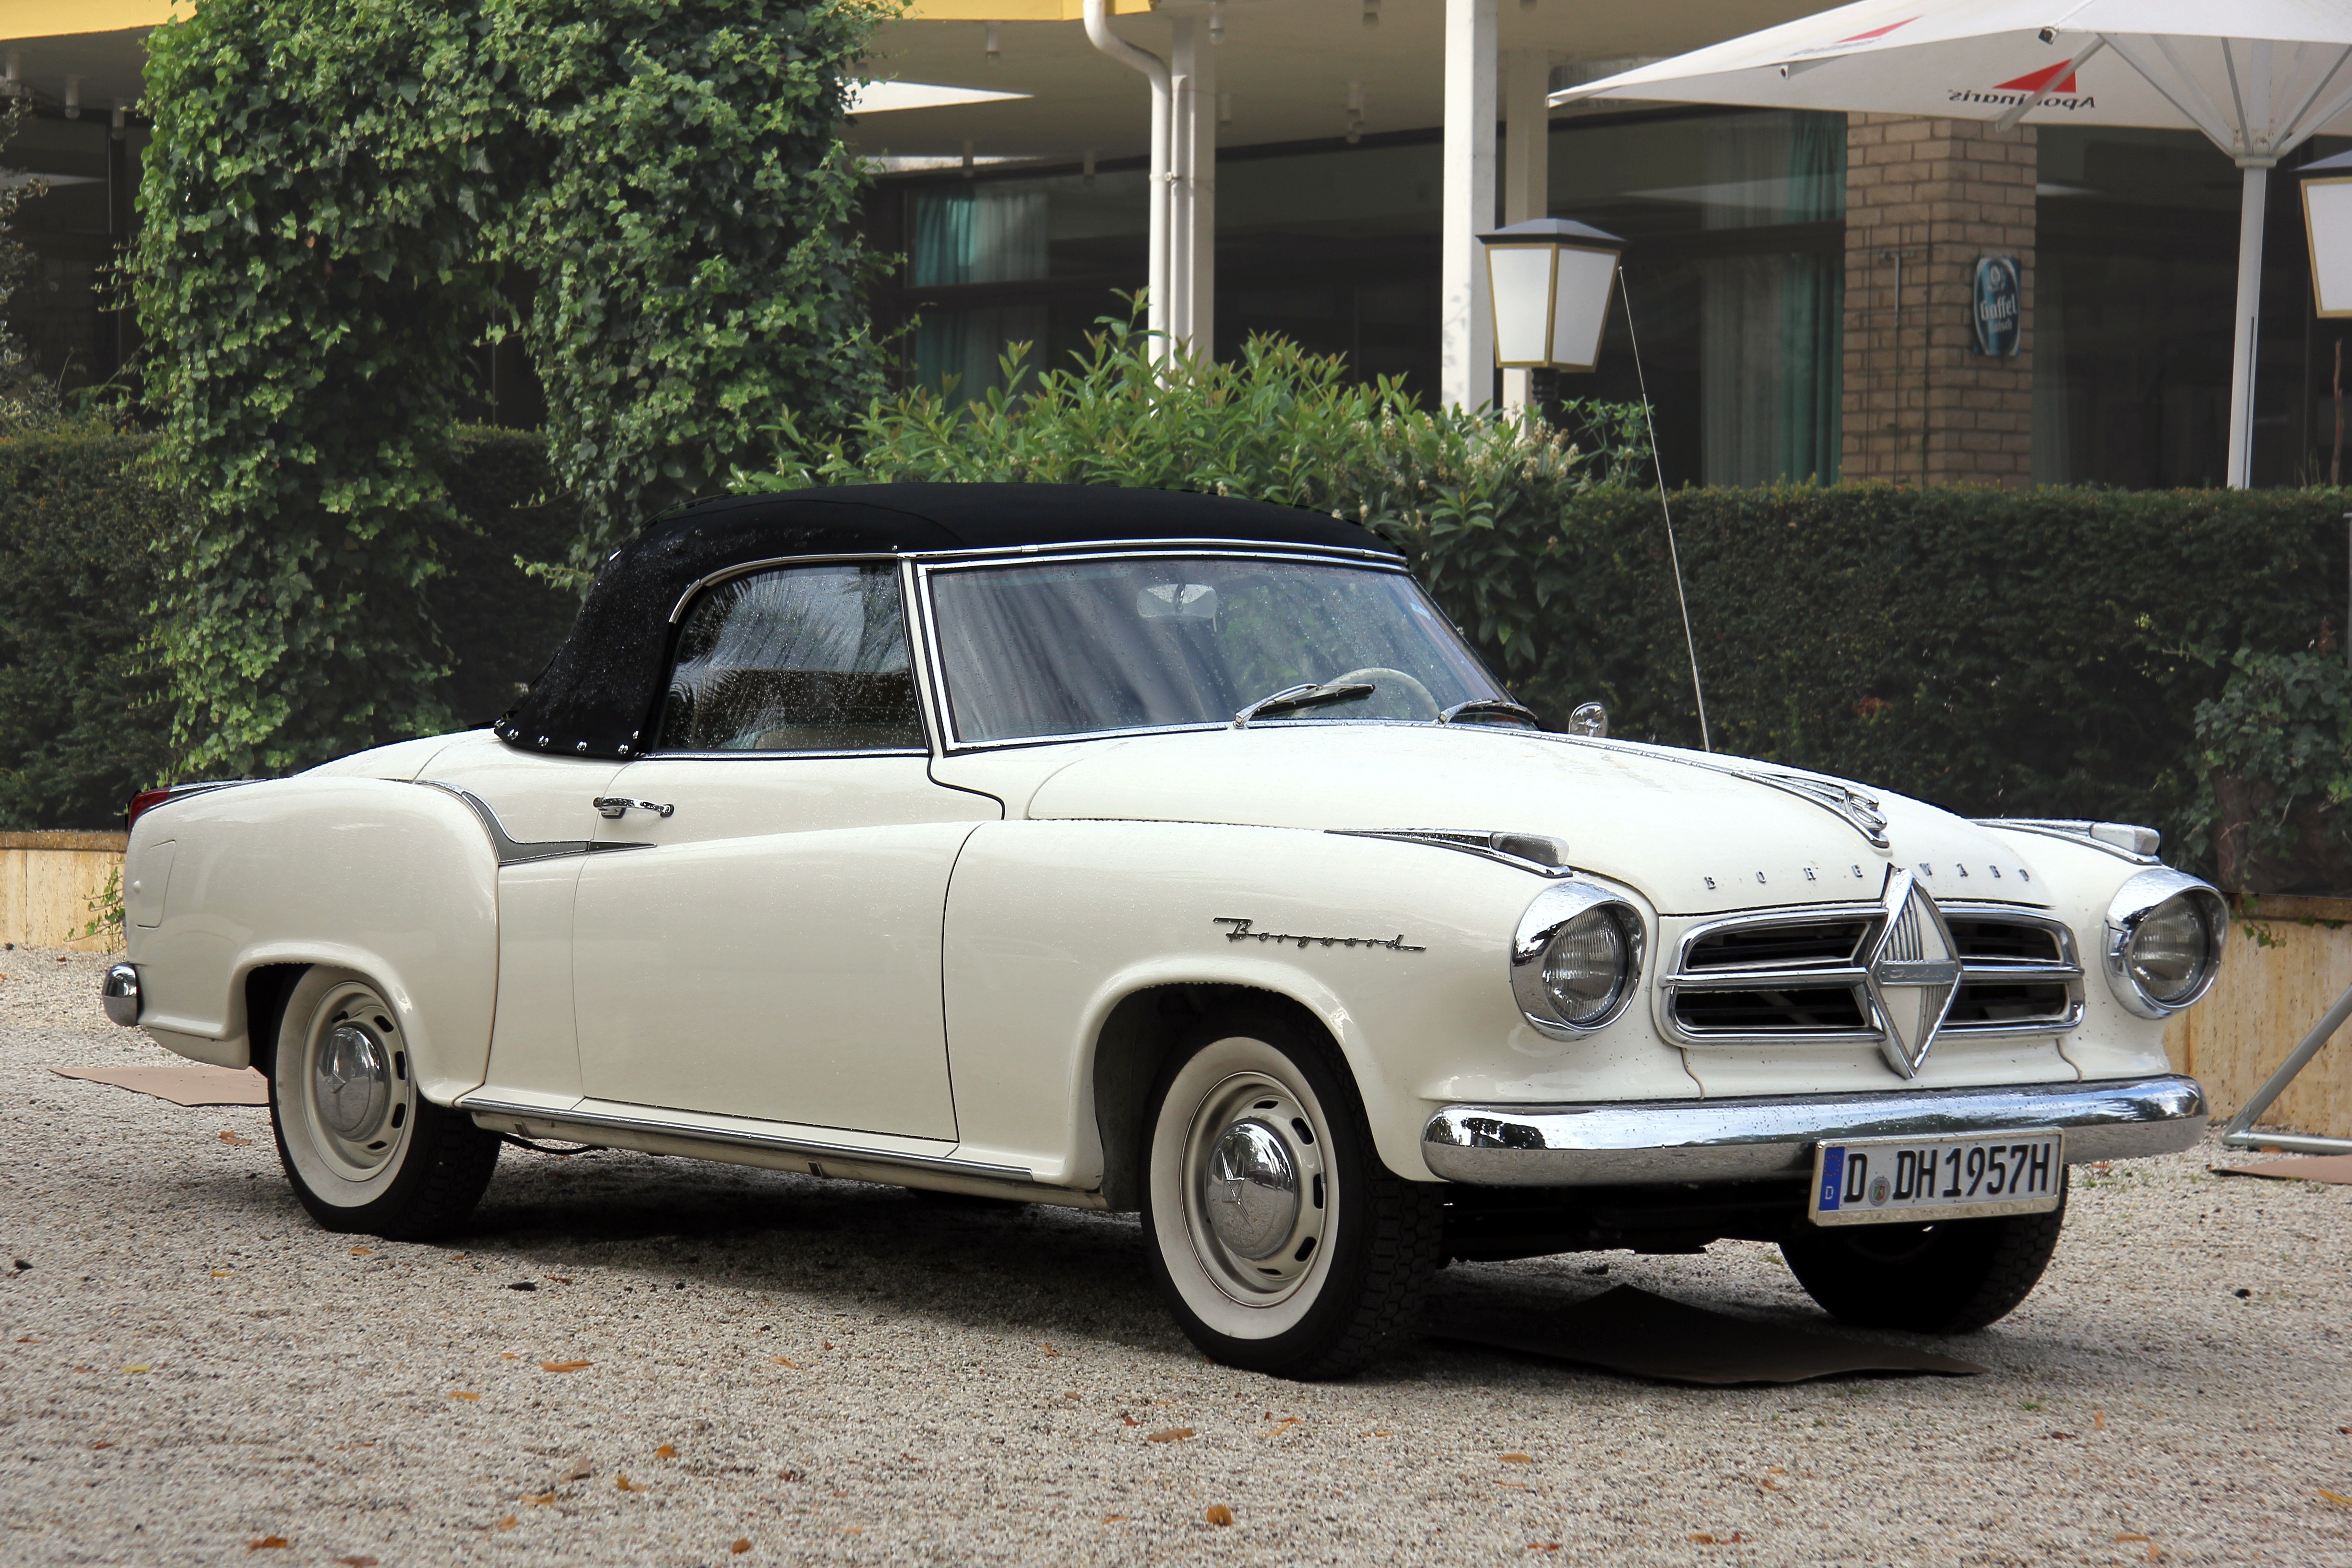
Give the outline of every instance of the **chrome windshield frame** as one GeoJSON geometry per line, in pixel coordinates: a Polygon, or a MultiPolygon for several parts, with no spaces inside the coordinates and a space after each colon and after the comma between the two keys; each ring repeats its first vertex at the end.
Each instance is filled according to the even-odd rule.
{"type": "MultiPolygon", "coordinates": [[[[915,620],[923,690],[939,756],[1104,740],[1229,730],[1231,716],[1171,725],[1122,727],[1106,730],[980,741],[964,740],[954,728],[933,580],[940,574],[1005,566],[1074,556],[1108,560],[1257,560],[1322,564],[1405,577],[1424,596],[1442,625],[1454,634],[1498,690],[1506,689],[1467,637],[1396,555],[1332,547],[1212,540],[1073,544],[912,553],[901,556],[914,583],[908,607],[915,620]]],[[[1429,727],[1425,721],[1387,719],[1267,719],[1252,722],[1252,730],[1341,724],[1429,727]]]]}

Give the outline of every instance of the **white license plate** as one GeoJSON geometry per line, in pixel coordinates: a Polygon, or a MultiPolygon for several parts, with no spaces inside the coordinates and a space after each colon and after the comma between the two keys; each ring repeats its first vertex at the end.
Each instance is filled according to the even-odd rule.
{"type": "Polygon", "coordinates": [[[2063,1176],[2063,1132],[2055,1128],[1993,1134],[1825,1141],[1817,1145],[1810,1218],[1820,1226],[1930,1221],[2049,1211],[2058,1206],[2063,1176]]]}

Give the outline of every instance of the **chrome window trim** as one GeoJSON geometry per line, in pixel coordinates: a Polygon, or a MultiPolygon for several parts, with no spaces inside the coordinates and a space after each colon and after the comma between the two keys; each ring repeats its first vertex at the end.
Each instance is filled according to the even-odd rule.
{"type": "Polygon", "coordinates": [[[1527,1024],[1549,1039],[1564,1041],[1578,1039],[1610,1026],[1624,1015],[1638,994],[1651,947],[1647,920],[1641,907],[1626,893],[1590,879],[1557,883],[1539,891],[1519,918],[1507,957],[1507,973],[1514,997],[1527,1024]],[[1542,959],[1548,945],[1562,926],[1589,911],[1614,907],[1628,914],[1632,952],[1623,987],[1613,1005],[1598,1020],[1579,1024],[1558,1016],[1542,986],[1542,959]]]}
{"type": "Polygon", "coordinates": [[[816,555],[804,555],[767,558],[727,567],[692,582],[682,593],[668,617],[668,625],[680,625],[686,609],[698,595],[717,584],[763,570],[833,564],[896,563],[900,557],[894,552],[816,555]]]}
{"type": "MultiPolygon", "coordinates": [[[[904,557],[895,552],[778,557],[747,563],[706,575],[689,585],[671,612],[669,625],[679,625],[688,607],[700,592],[735,578],[763,570],[844,563],[892,563],[901,596],[902,630],[908,640],[910,679],[915,685],[917,722],[927,729],[923,744],[869,749],[698,751],[644,750],[625,760],[631,762],[656,760],[712,760],[905,756],[935,757],[937,729],[924,722],[927,703],[915,626],[913,587],[904,557]]],[[[674,672],[677,658],[674,642],[667,659],[661,707],[666,711],[668,690],[667,676],[674,672]]],[[[663,714],[656,713],[656,739],[663,714]]]]}
{"type": "Polygon", "coordinates": [[[2203,880],[2176,869],[2158,866],[2131,877],[2113,896],[2105,914],[2102,957],[2110,988],[2120,1004],[2135,1016],[2150,1020],[2166,1018],[2194,1005],[2210,992],[2219,974],[2229,930],[2228,905],[2219,891],[2203,880]],[[2161,1002],[2143,990],[2131,973],[2125,954],[2140,921],[2160,905],[2184,893],[2191,896],[2206,923],[2212,946],[2212,962],[2200,984],[2188,996],[2174,1002],[2161,1002]]]}
{"type": "MultiPolygon", "coordinates": [[[[1566,879],[1576,875],[1573,868],[1565,861],[1546,863],[1500,848],[1499,842],[1516,839],[1548,838],[1551,836],[1483,830],[1407,829],[1384,830],[1328,828],[1327,834],[1424,845],[1463,853],[1549,879],[1566,879]]],[[[1551,839],[1565,852],[1566,844],[1551,839]]]]}
{"type": "MultiPolygon", "coordinates": [[[[1675,1016],[1675,1003],[1681,993],[1764,989],[1770,982],[1821,987],[1841,985],[1853,989],[1865,1017],[1876,1015],[1869,997],[1867,968],[1863,962],[1834,965],[1790,963],[1689,970],[1690,951],[1708,935],[1748,926],[1793,926],[1863,920],[1866,929],[1856,948],[1857,958],[1870,942],[1872,924],[1885,918],[1885,905],[1874,901],[1784,906],[1749,910],[1702,921],[1685,930],[1676,941],[1671,965],[1662,965],[1654,991],[1653,1014],[1662,1035],[1679,1047],[1699,1049],[1780,1045],[1877,1046],[1885,1037],[1882,1029],[1711,1031],[1687,1029],[1675,1016]]],[[[2084,1016],[2084,969],[2074,931],[2062,920],[2025,906],[1979,900],[1956,900],[1937,905],[1947,921],[1990,919],[2042,929],[2056,937],[2061,961],[2056,963],[1963,961],[1959,985],[1990,983],[2062,983],[2067,987],[2067,1010],[2058,1017],[2015,1022],[1945,1022],[1936,1035],[1973,1039],[2053,1037],[2079,1028],[2084,1016]]]]}
{"type": "MultiPolygon", "coordinates": [[[[917,582],[924,641],[922,647],[937,722],[934,742],[938,757],[1024,747],[1231,729],[1231,719],[987,741],[964,741],[954,729],[932,587],[935,574],[1024,563],[1045,554],[1092,553],[1106,559],[1209,558],[1222,560],[1276,559],[1290,562],[1320,558],[1332,564],[1412,577],[1409,568],[1392,556],[1320,546],[1271,546],[1250,542],[1154,542],[1148,543],[1065,545],[911,554],[905,559],[917,582]]],[[[1427,726],[1426,721],[1404,720],[1273,720],[1253,728],[1343,723],[1427,726]]],[[[1475,657],[1475,648],[1433,599],[1430,606],[1475,657]]]]}
{"type": "Polygon", "coordinates": [[[962,564],[986,558],[1013,563],[1044,555],[1099,552],[1108,554],[1181,552],[1257,553],[1329,556],[1355,563],[1375,563],[1395,571],[1410,573],[1401,556],[1395,552],[1307,542],[1214,538],[1088,541],[1011,546],[983,546],[950,550],[901,552],[908,558],[923,563],[962,564]]]}

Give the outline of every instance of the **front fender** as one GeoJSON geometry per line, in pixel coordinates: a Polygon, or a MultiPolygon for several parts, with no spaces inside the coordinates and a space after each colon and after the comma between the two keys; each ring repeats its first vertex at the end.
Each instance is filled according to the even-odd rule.
{"type": "Polygon", "coordinates": [[[1323,1022],[1349,1064],[1383,1161],[1401,1176],[1430,1180],[1420,1132],[1434,1103],[1466,1094],[1514,1094],[1530,1083],[1560,1099],[1695,1094],[1678,1054],[1660,1045],[1634,1014],[1573,1045],[1543,1039],[1520,1016],[1507,977],[1510,933],[1544,880],[1500,864],[1430,847],[1298,829],[1181,823],[1016,819],[981,825],[967,842],[950,881],[945,933],[945,1013],[959,1128],[967,1152],[1031,1166],[1043,1179],[1082,1187],[1099,1180],[1102,1156],[1093,1118],[1093,1055],[1107,1021],[1122,999],[1158,985],[1228,984],[1270,992],[1303,1005],[1323,1022]]]}
{"type": "Polygon", "coordinates": [[[399,1015],[421,1091],[441,1104],[484,1081],[497,986],[498,889],[495,856],[478,819],[448,793],[386,780],[312,775],[218,790],[151,810],[135,826],[127,858],[135,867],[148,846],[175,844],[161,923],[130,930],[131,960],[139,966],[145,1006],[140,1022],[170,1048],[194,1058],[238,1068],[253,1063],[244,984],[253,970],[271,964],[329,964],[358,971],[378,984],[399,1015]]]}

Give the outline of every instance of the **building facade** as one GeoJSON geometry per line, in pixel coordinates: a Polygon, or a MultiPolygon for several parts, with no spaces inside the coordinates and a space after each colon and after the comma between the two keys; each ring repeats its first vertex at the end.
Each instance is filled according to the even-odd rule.
{"type": "MultiPolygon", "coordinates": [[[[1198,251],[1186,292],[1196,351],[1231,356],[1253,335],[1276,332],[1431,398],[1445,395],[1461,338],[1459,214],[1570,216],[1625,237],[1624,295],[1596,372],[1559,377],[1560,396],[1651,399],[1668,479],[1718,484],[1877,479],[1910,483],[2218,485],[2224,470],[2239,174],[2195,133],[2044,126],[1997,132],[1983,121],[1614,103],[1544,111],[1543,91],[1786,19],[1807,8],[1780,0],[1682,0],[1611,14],[1559,0],[1121,0],[1102,25],[1174,69],[1198,251]],[[1447,86],[1465,36],[1478,40],[1494,129],[1484,162],[1462,151],[1462,110],[1447,86]],[[1448,29],[1482,5],[1485,32],[1448,29]]],[[[898,266],[875,300],[908,382],[976,396],[1000,382],[1010,345],[1028,343],[1031,364],[1064,364],[1102,317],[1125,315],[1150,265],[1150,84],[1089,38],[1081,0],[929,0],[879,35],[870,86],[844,133],[876,172],[866,226],[898,266]]],[[[35,101],[38,118],[0,162],[49,184],[19,221],[40,273],[11,322],[63,385],[103,381],[131,362],[133,334],[106,268],[128,235],[145,133],[136,78],[153,0],[18,0],[0,5],[10,86],[35,101]]],[[[2326,479],[2336,451],[2337,323],[2315,318],[2292,168],[2274,172],[2262,306],[2253,477],[2263,485],[2326,479]]],[[[493,415],[526,418],[533,399],[505,363],[493,415]]],[[[1504,375],[1483,376],[1490,398],[1521,396],[1504,375]]],[[[2343,149],[2326,138],[2299,151],[2297,164],[2343,149]]]]}

